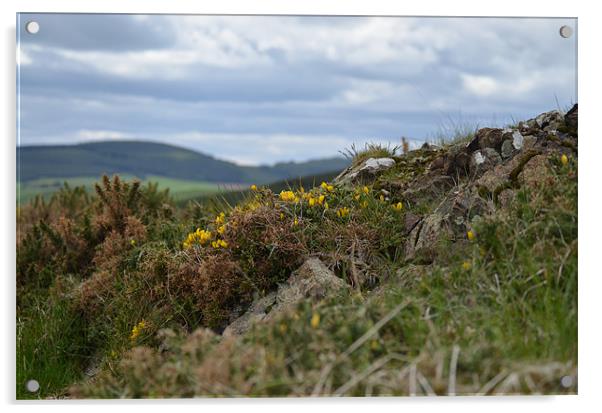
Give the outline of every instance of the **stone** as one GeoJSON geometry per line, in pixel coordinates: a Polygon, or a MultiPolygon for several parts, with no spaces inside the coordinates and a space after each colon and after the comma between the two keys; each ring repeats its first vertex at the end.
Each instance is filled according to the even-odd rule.
{"type": "Polygon", "coordinates": [[[392,167],[396,163],[394,159],[390,158],[370,158],[358,165],[353,165],[344,170],[341,174],[335,178],[334,182],[339,184],[358,183],[368,183],[374,181],[378,174],[392,167]]]}
{"type": "Polygon", "coordinates": [[[467,144],[466,149],[470,152],[474,152],[480,149],[492,148],[498,151],[501,150],[502,143],[506,136],[511,133],[511,129],[507,128],[503,130],[499,128],[482,128],[477,131],[473,139],[467,144]]]}
{"type": "Polygon", "coordinates": [[[564,117],[564,120],[567,127],[575,131],[576,132],[578,128],[578,106],[576,103],[566,114],[564,117]]]}
{"type": "Polygon", "coordinates": [[[419,216],[411,213],[412,212],[409,212],[405,214],[404,219],[404,235],[408,235],[421,221],[422,217],[419,216]]]}
{"type": "Polygon", "coordinates": [[[514,154],[515,148],[511,140],[505,140],[502,145],[501,151],[501,155],[502,159],[506,159],[510,158],[514,154]]]}
{"type": "Polygon", "coordinates": [[[483,172],[491,169],[502,161],[502,160],[499,154],[495,149],[491,148],[486,148],[477,151],[473,153],[470,162],[470,171],[472,175],[477,175],[483,172]]]}
{"type": "Polygon", "coordinates": [[[276,316],[295,307],[301,301],[307,299],[318,300],[335,293],[349,290],[349,286],[345,281],[338,277],[318,258],[313,257],[307,259],[297,270],[292,273],[287,282],[279,286],[277,290],[255,301],[243,315],[231,323],[223,332],[223,336],[235,336],[245,334],[254,323],[271,320],[276,316]]]}
{"type": "Polygon", "coordinates": [[[470,157],[466,151],[462,148],[456,147],[452,147],[446,155],[444,159],[443,170],[446,175],[454,177],[458,175],[462,176],[467,174],[469,166],[470,157]]]}
{"type": "Polygon", "coordinates": [[[422,222],[413,229],[409,235],[404,248],[406,260],[411,260],[416,258],[420,258],[427,261],[433,261],[437,242],[443,238],[451,236],[451,232],[445,215],[434,213],[424,218],[422,222]]]}
{"type": "Polygon", "coordinates": [[[541,154],[533,157],[526,163],[518,176],[518,182],[522,185],[524,185],[530,188],[535,188],[544,185],[554,185],[554,178],[549,166],[549,160],[547,155],[541,154]]]}

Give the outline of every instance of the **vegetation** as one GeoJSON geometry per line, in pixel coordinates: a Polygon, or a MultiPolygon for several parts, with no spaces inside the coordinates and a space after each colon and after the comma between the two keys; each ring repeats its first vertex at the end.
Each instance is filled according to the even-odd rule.
{"type": "MultiPolygon", "coordinates": [[[[561,386],[560,377],[576,375],[577,355],[577,163],[575,154],[549,153],[543,164],[547,179],[518,187],[509,203],[495,202],[495,211],[472,218],[468,231],[439,238],[430,259],[405,257],[409,218],[435,212],[448,191],[411,198],[403,185],[418,179],[433,159],[450,149],[418,150],[399,157],[385,148],[370,147],[354,153],[354,164],[376,152],[395,156],[396,165],[371,184],[339,185],[326,181],[314,186],[297,185],[276,190],[254,184],[236,204],[197,202],[178,208],[166,192],[155,186],[105,177],[91,195],[83,188],[65,187],[48,201],[38,198],[18,210],[17,299],[17,397],[191,397],[197,395],[230,396],[552,393],[575,393],[575,385],[561,386]],[[317,256],[351,287],[320,301],[307,300],[239,337],[221,337],[222,330],[254,301],[282,284],[307,256],[317,256]],[[40,394],[26,393],[24,383],[32,377],[41,382],[40,394]]],[[[472,176],[459,176],[450,193],[461,192],[474,183],[472,176]]]]}

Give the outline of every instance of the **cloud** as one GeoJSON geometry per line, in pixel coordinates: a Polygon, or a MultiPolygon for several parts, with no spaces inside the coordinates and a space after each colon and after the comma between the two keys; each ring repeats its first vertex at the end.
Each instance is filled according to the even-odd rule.
{"type": "Polygon", "coordinates": [[[43,15],[20,15],[21,20],[39,19],[41,30],[36,36],[20,33],[21,144],[66,142],[89,139],[151,139],[187,146],[239,162],[258,163],[323,156],[336,153],[353,142],[372,140],[397,143],[402,135],[420,140],[436,134],[443,124],[467,122],[482,125],[525,118],[556,107],[556,98],[563,107],[576,100],[575,39],[562,39],[557,32],[561,24],[575,25],[571,19],[313,17],[291,16],[43,15]]]}
{"type": "Polygon", "coordinates": [[[499,90],[499,86],[497,82],[493,77],[487,76],[481,76],[466,74],[461,74],[464,88],[471,93],[481,96],[487,96],[495,93],[499,90]]]}

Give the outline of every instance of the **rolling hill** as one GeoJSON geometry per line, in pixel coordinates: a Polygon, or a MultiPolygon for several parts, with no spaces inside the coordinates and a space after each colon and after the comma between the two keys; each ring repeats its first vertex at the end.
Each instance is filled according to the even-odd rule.
{"type": "Polygon", "coordinates": [[[278,163],[272,166],[243,166],[184,148],[160,143],[137,141],[127,141],[113,142],[99,142],[71,145],[39,146],[23,146],[17,148],[17,178],[20,185],[20,197],[23,202],[38,194],[49,194],[55,191],[65,182],[76,185],[90,186],[104,174],[110,175],[117,174],[126,177],[158,182],[161,187],[170,189],[176,199],[182,200],[216,192],[227,188],[238,189],[251,183],[260,184],[310,177],[326,174],[334,174],[348,166],[348,161],[343,158],[333,158],[314,160],[298,163],[294,162],[278,163]]]}

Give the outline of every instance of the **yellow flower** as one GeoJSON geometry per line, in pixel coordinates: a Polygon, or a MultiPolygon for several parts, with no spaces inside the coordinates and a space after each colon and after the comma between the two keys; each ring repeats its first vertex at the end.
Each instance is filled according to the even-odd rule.
{"type": "Polygon", "coordinates": [[[225,231],[225,227],[226,226],[222,225],[217,228],[217,232],[220,234],[223,234],[225,231]]]}
{"type": "Polygon", "coordinates": [[[469,261],[464,261],[462,265],[463,270],[467,271],[471,269],[472,265],[469,261]]]}
{"type": "Polygon", "coordinates": [[[379,198],[382,203],[383,201],[384,203],[385,199],[384,195],[381,194],[379,198]]]}
{"type": "Polygon", "coordinates": [[[318,204],[322,205],[324,203],[325,197],[324,195],[320,195],[318,198],[318,204]]]}
{"type": "Polygon", "coordinates": [[[368,204],[368,202],[364,200],[361,204],[360,206],[364,209],[367,208],[368,204]]]}
{"type": "Polygon", "coordinates": [[[251,190],[253,191],[257,191],[257,186],[254,184],[253,183],[250,187],[251,190]]]}
{"type": "Polygon", "coordinates": [[[467,237],[469,241],[473,241],[475,238],[476,237],[473,231],[471,230],[470,229],[467,233],[467,237]]]}
{"type": "Polygon", "coordinates": [[[327,182],[322,182],[320,186],[324,189],[329,192],[332,192],[334,190],[334,186],[326,183],[327,182]]]}
{"type": "Polygon", "coordinates": [[[337,211],[337,216],[343,218],[349,215],[349,208],[345,207],[341,208],[340,207],[337,211]]]}
{"type": "Polygon", "coordinates": [[[305,190],[303,186],[300,186],[299,191],[300,193],[304,194],[305,192],[305,190]]]}
{"type": "Polygon", "coordinates": [[[215,248],[217,249],[220,248],[227,248],[228,244],[225,240],[220,239],[218,240],[212,241],[211,245],[215,248]]]}
{"type": "Polygon", "coordinates": [[[366,186],[365,185],[362,189],[365,194],[368,194],[370,191],[370,189],[366,186]]]}
{"type": "Polygon", "coordinates": [[[140,322],[133,327],[130,336],[130,340],[134,341],[139,337],[142,332],[147,326],[147,324],[145,320],[141,320],[140,322]]]}
{"type": "Polygon", "coordinates": [[[392,206],[395,210],[400,211],[403,209],[403,205],[402,202],[398,202],[398,203],[392,206]]]}
{"type": "Polygon", "coordinates": [[[218,225],[220,225],[224,223],[225,221],[225,215],[222,211],[215,219],[215,223],[218,225]]]}
{"type": "Polygon", "coordinates": [[[209,231],[203,230],[199,228],[195,232],[188,234],[187,238],[183,243],[183,247],[186,249],[191,248],[195,244],[205,245],[212,237],[212,233],[209,231]]]}
{"type": "Polygon", "coordinates": [[[360,198],[360,195],[359,194],[355,194],[357,195],[354,195],[354,198],[357,202],[360,198]]]}
{"type": "Polygon", "coordinates": [[[293,191],[284,191],[284,190],[280,192],[280,199],[286,202],[295,202],[299,199],[298,198],[294,193],[293,191]]]}
{"type": "Polygon", "coordinates": [[[315,312],[316,313],[313,313],[310,324],[312,328],[316,329],[319,326],[320,322],[320,317],[319,313],[315,312]]]}
{"type": "Polygon", "coordinates": [[[308,201],[310,207],[313,207],[316,203],[316,199],[312,197],[310,197],[308,201]]]}
{"type": "Polygon", "coordinates": [[[563,154],[561,157],[561,162],[563,165],[567,165],[568,163],[568,158],[566,154],[563,154]]]}
{"type": "Polygon", "coordinates": [[[324,205],[324,209],[329,209],[329,205],[328,202],[325,202],[324,205]]]}
{"type": "Polygon", "coordinates": [[[136,241],[135,239],[131,239],[130,242],[131,245],[134,246],[136,245],[136,241]]]}
{"type": "Polygon", "coordinates": [[[299,222],[296,216],[294,219],[293,225],[296,226],[300,223],[299,222]]]}

